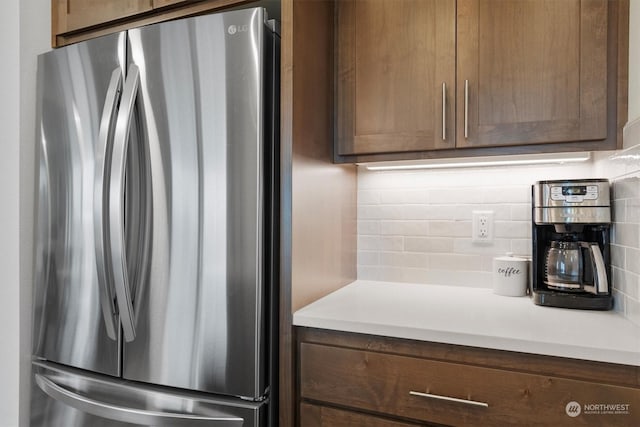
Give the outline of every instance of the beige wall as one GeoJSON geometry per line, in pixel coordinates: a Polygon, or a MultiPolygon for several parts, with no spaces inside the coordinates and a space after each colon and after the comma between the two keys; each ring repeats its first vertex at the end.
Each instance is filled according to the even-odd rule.
{"type": "Polygon", "coordinates": [[[628,117],[630,122],[640,118],[640,0],[630,0],[630,22],[629,29],[630,33],[629,48],[629,94],[628,117]]]}
{"type": "Polygon", "coordinates": [[[0,427],[28,426],[28,407],[30,352],[31,284],[31,261],[33,182],[33,158],[35,126],[36,55],[49,49],[50,2],[46,0],[5,0],[0,18],[0,38],[4,41],[0,46],[0,56],[4,59],[0,71],[0,91],[3,95],[3,102],[0,107],[0,198],[2,202],[0,210],[0,299],[3,305],[0,314],[0,343],[0,427]]]}
{"type": "Polygon", "coordinates": [[[2,154],[0,158],[0,182],[12,184],[0,186],[0,198],[2,205],[0,213],[0,268],[2,275],[0,282],[0,298],[3,302],[3,307],[0,311],[0,322],[3,326],[0,335],[2,346],[0,355],[0,425],[11,426],[18,426],[19,360],[19,329],[13,326],[19,323],[19,261],[17,249],[19,245],[19,188],[17,184],[19,177],[19,141],[20,137],[18,105],[20,101],[19,82],[20,59],[19,44],[6,42],[18,38],[19,24],[19,5],[18,0],[3,2],[3,12],[0,16],[0,36],[5,42],[0,45],[0,54],[3,58],[3,65],[0,69],[0,89],[3,94],[3,102],[0,106],[0,126],[3,130],[0,139],[2,154]]]}

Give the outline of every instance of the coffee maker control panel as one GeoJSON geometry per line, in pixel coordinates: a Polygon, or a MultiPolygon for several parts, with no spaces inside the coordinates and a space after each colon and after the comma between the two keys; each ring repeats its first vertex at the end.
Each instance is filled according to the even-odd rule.
{"type": "Polygon", "coordinates": [[[610,204],[609,184],[607,179],[584,179],[582,180],[566,180],[538,181],[533,187],[533,199],[534,207],[541,208],[547,207],[551,208],[555,207],[566,208],[597,207],[605,207],[609,208],[610,204]]]}
{"type": "Polygon", "coordinates": [[[586,200],[598,200],[598,185],[562,185],[560,186],[551,186],[551,199],[555,201],[562,201],[570,203],[580,203],[586,200]]]}

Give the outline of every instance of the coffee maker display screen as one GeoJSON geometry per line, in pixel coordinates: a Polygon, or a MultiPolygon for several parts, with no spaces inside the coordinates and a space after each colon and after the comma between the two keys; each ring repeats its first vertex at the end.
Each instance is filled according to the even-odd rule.
{"type": "Polygon", "coordinates": [[[566,196],[579,195],[586,195],[587,193],[587,187],[585,186],[563,186],[562,189],[562,194],[566,196]]]}

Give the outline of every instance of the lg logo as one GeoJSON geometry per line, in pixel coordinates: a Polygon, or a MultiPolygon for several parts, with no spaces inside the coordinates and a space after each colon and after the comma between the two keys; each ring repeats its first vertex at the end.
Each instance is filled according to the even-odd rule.
{"type": "Polygon", "coordinates": [[[578,402],[572,401],[567,404],[565,408],[566,414],[570,417],[577,417],[581,412],[581,406],[578,402]]]}
{"type": "Polygon", "coordinates": [[[234,25],[230,25],[228,28],[228,33],[231,35],[233,35],[240,32],[246,32],[249,30],[249,26],[247,25],[240,25],[238,26],[234,25]]]}

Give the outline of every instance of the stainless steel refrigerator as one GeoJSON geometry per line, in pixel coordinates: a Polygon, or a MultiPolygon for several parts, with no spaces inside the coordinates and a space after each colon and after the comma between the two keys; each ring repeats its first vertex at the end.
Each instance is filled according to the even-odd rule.
{"type": "Polygon", "coordinates": [[[38,57],[37,138],[37,183],[31,415],[31,426],[273,426],[276,415],[278,256],[278,113],[279,39],[275,22],[268,20],[263,8],[255,8],[189,18],[138,28],[58,49],[38,57]]]}

